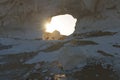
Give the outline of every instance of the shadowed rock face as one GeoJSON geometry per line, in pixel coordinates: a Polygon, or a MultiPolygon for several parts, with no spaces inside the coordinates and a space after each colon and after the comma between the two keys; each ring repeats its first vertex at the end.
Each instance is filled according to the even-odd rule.
{"type": "Polygon", "coordinates": [[[92,65],[88,65],[84,67],[81,71],[77,71],[74,73],[74,77],[79,80],[101,80],[105,79],[110,80],[115,80],[119,79],[118,76],[115,71],[112,70],[111,65],[107,65],[107,68],[106,69],[101,66],[103,65],[99,64],[94,64],[92,65]]]}
{"type": "Polygon", "coordinates": [[[105,8],[110,9],[115,6],[117,7],[115,8],[119,8],[119,5],[118,5],[120,1],[118,0],[115,1],[111,0],[105,0],[107,1],[101,0],[58,0],[57,2],[54,0],[48,1],[50,0],[31,0],[33,1],[25,0],[19,0],[21,1],[13,0],[4,0],[0,1],[0,13],[1,11],[0,17],[0,21],[4,21],[4,23],[0,23],[6,25],[10,24],[12,25],[15,23],[13,22],[21,23],[30,22],[30,21],[34,23],[35,20],[39,20],[40,21],[38,18],[38,15],[40,19],[54,15],[62,14],[67,13],[73,14],[73,16],[79,17],[91,15],[94,15],[94,13],[99,12],[105,9],[105,8]]]}
{"type": "MultiPolygon", "coordinates": [[[[29,29],[36,29],[33,31],[40,31],[37,29],[40,29],[41,33],[44,25],[44,24],[47,20],[49,18],[52,16],[58,15],[61,14],[71,14],[76,18],[79,20],[85,17],[90,16],[90,18],[97,17],[101,17],[101,12],[108,10],[115,9],[119,11],[120,7],[119,5],[120,1],[118,0],[115,1],[111,0],[56,0],[30,0],[32,1],[26,0],[19,0],[21,1],[15,0],[1,0],[0,3],[0,34],[5,34],[5,32],[16,31],[16,30],[20,31],[25,30],[25,31],[29,29]]],[[[79,27],[78,25],[77,27],[79,27]]]]}
{"type": "MultiPolygon", "coordinates": [[[[120,0],[0,0],[0,37],[4,34],[13,34],[7,37],[10,38],[0,38],[0,80],[6,80],[4,79],[15,80],[23,80],[36,79],[41,80],[52,73],[56,72],[57,74],[61,72],[60,71],[65,73],[68,71],[67,75],[76,79],[81,80],[119,80],[117,77],[116,72],[118,72],[120,72],[120,60],[119,55],[120,49],[120,32],[120,0]],[[58,31],[51,33],[44,33],[43,29],[44,25],[51,17],[60,14],[70,14],[76,18],[77,18],[77,22],[76,29],[74,34],[68,37],[68,39],[61,41],[61,39],[66,39],[66,36],[62,36],[58,31]],[[30,39],[26,39],[27,33],[35,37],[34,31],[40,38],[30,39]],[[95,57],[95,63],[91,65],[87,65],[87,63],[92,62],[91,57],[95,57]],[[99,58],[104,58],[103,60],[99,60],[104,64],[96,64],[99,58]],[[77,71],[79,67],[83,67],[81,71],[77,71]],[[36,64],[41,65],[37,68],[35,68],[36,64]],[[59,41],[55,41],[53,39],[60,39],[59,41]],[[110,65],[103,66],[105,64],[110,63],[110,65]],[[23,34],[21,38],[19,38],[20,34],[23,34]],[[53,41],[45,41],[47,40],[53,40],[53,41]],[[114,73],[113,69],[117,71],[114,73]],[[43,37],[45,40],[40,39],[43,37]],[[36,32],[42,32],[40,34],[36,32]],[[22,37],[25,36],[25,39],[22,37]],[[110,27],[112,28],[110,31],[110,27]],[[71,71],[71,75],[70,72],[68,72],[71,71]],[[105,58],[105,63],[104,61],[105,58]]],[[[74,80],[73,78],[68,80],[74,80]]]]}

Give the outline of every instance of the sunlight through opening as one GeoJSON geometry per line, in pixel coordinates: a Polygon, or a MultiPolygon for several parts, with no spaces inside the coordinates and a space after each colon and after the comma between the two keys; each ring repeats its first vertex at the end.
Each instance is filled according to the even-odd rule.
{"type": "Polygon", "coordinates": [[[53,32],[56,30],[60,32],[61,35],[65,35],[68,36],[72,34],[75,30],[75,26],[77,21],[78,20],[71,15],[67,14],[63,15],[60,15],[52,17],[50,23],[46,23],[45,27],[46,25],[46,32],[52,33],[53,32]]]}

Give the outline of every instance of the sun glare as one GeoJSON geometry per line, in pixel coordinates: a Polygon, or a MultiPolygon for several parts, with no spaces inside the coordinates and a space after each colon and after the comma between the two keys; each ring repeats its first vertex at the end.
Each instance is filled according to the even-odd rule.
{"type": "Polygon", "coordinates": [[[46,32],[50,32],[51,33],[56,30],[60,32],[61,35],[67,35],[65,36],[71,35],[75,30],[75,26],[77,21],[78,20],[71,15],[67,14],[63,15],[61,15],[55,16],[51,18],[51,22],[46,24],[45,27],[46,25],[46,32]]]}

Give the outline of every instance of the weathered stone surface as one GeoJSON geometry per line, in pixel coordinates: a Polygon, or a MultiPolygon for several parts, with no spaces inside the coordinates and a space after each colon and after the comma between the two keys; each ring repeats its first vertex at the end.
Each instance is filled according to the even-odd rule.
{"type": "MultiPolygon", "coordinates": [[[[45,21],[50,17],[55,15],[64,14],[71,14],[79,20],[83,19],[84,18],[88,17],[89,18],[84,20],[86,21],[80,22],[83,24],[87,22],[88,24],[89,25],[90,25],[92,20],[90,19],[94,18],[98,18],[95,20],[99,20],[102,17],[108,17],[108,16],[103,14],[103,12],[111,10],[116,10],[119,14],[120,12],[120,0],[56,0],[58,1],[54,0],[0,0],[0,34],[6,32],[8,32],[15,29],[16,30],[17,28],[30,29],[38,29],[34,31],[37,31],[39,29],[43,29],[45,21]]],[[[93,24],[94,22],[94,21],[92,22],[93,24]]],[[[76,26],[79,27],[81,26],[76,26]]]]}
{"type": "Polygon", "coordinates": [[[64,40],[66,36],[62,35],[61,35],[59,31],[55,31],[52,33],[44,32],[42,36],[42,39],[45,40],[62,40],[63,39],[64,40]]]}

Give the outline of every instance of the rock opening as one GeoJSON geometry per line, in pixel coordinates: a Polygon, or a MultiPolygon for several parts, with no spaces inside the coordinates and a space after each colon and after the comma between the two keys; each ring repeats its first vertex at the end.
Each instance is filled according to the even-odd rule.
{"type": "Polygon", "coordinates": [[[54,16],[52,17],[50,22],[48,24],[48,21],[45,25],[45,30],[43,34],[43,39],[48,40],[59,40],[60,38],[60,40],[65,38],[65,37],[70,35],[75,31],[75,27],[77,20],[77,19],[73,17],[73,16],[69,14],[64,14],[66,15],[62,15],[54,16]]]}

